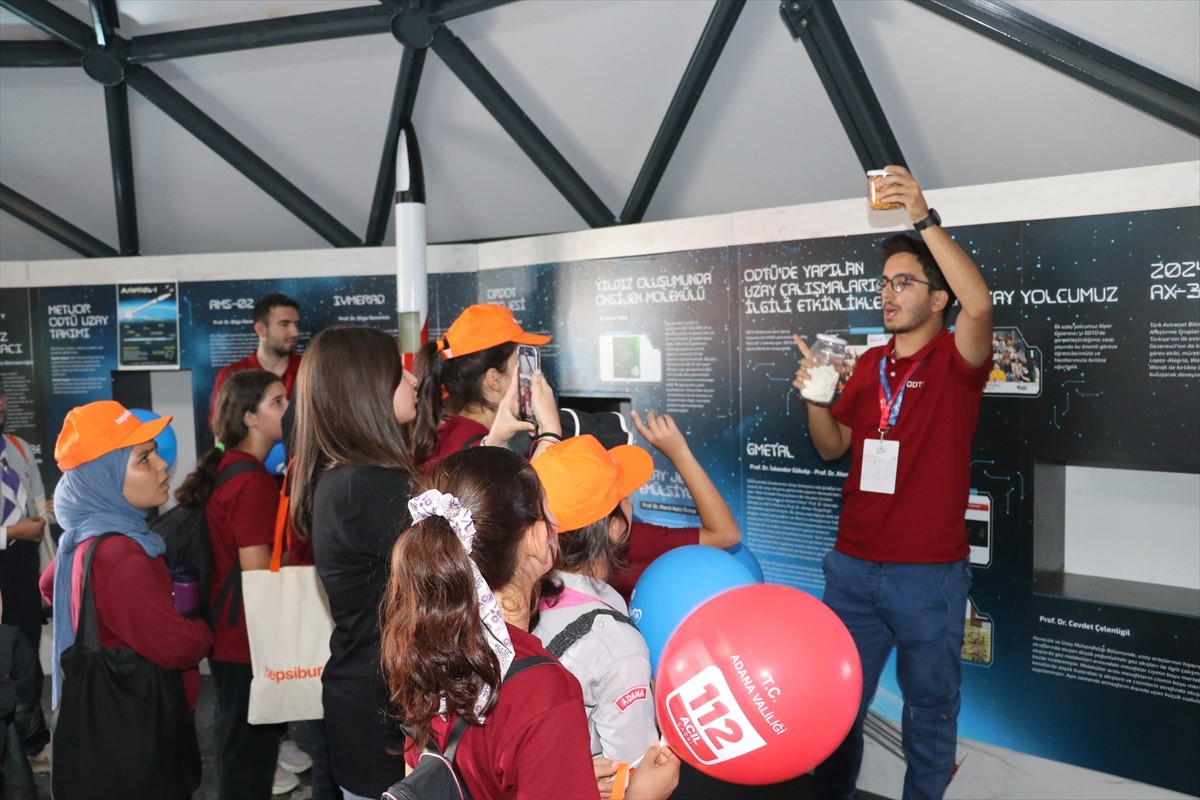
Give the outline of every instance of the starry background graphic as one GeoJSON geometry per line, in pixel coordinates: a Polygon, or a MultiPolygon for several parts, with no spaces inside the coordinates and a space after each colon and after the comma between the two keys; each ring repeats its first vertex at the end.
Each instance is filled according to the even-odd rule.
{"type": "Polygon", "coordinates": [[[111,285],[46,287],[31,291],[33,330],[35,344],[35,368],[40,386],[40,399],[45,409],[44,423],[47,427],[32,440],[43,444],[42,473],[47,492],[56,484],[59,473],[52,457],[54,445],[66,414],[74,407],[98,400],[112,399],[111,374],[117,367],[117,301],[115,287],[111,285]],[[50,314],[50,309],[60,306],[89,306],[83,315],[50,314]],[[87,338],[51,339],[52,330],[86,331],[87,338]],[[56,324],[70,316],[77,318],[74,324],[63,326],[56,324]],[[85,317],[104,318],[87,323],[85,317]]]}
{"type": "Polygon", "coordinates": [[[2,288],[0,292],[0,331],[4,334],[0,343],[0,378],[5,388],[7,403],[5,431],[19,436],[45,452],[42,438],[45,427],[45,406],[38,378],[38,365],[47,363],[41,360],[37,347],[43,337],[40,332],[35,336],[32,324],[32,290],[25,288],[2,288]]]}
{"type": "MultiPolygon", "coordinates": [[[[475,301],[507,304],[524,329],[553,336],[552,342],[540,348],[542,369],[559,397],[560,406],[589,410],[600,407],[672,413],[691,448],[735,513],[739,514],[739,480],[735,438],[735,384],[730,378],[736,333],[731,329],[732,315],[729,260],[722,249],[481,271],[476,292],[461,291],[457,310],[450,302],[440,308],[439,329],[447,327],[462,308],[475,301]],[[666,341],[668,328],[688,321],[700,321],[706,330],[693,344],[710,368],[707,388],[713,396],[701,406],[675,409],[668,403],[672,366],[666,341]],[[599,351],[607,336],[644,336],[643,358],[651,358],[651,349],[658,353],[663,380],[605,380],[599,351]],[[620,302],[605,303],[597,298],[621,295],[620,302]],[[674,296],[661,284],[677,283],[674,296]]],[[[634,434],[635,442],[647,448],[655,459],[656,476],[634,497],[635,513],[643,521],[675,527],[698,524],[691,498],[684,493],[668,460],[634,434]]],[[[447,276],[431,276],[431,284],[441,287],[447,276]]]]}
{"type": "MultiPolygon", "coordinates": [[[[1200,427],[1193,424],[1200,409],[1200,383],[1195,377],[1149,378],[1150,327],[1161,323],[1200,322],[1200,267],[1196,267],[1200,226],[1193,208],[1024,223],[1022,234],[1024,253],[1021,289],[1031,301],[1080,298],[1103,293],[1105,303],[1087,299],[1074,303],[1023,302],[1015,309],[1026,337],[1041,345],[1047,356],[1047,386],[1030,408],[1041,424],[1029,428],[1029,441],[1045,458],[1193,472],[1200,471],[1200,427]],[[1074,364],[1054,356],[1056,325],[1111,325],[1099,331],[1116,347],[1096,353],[1104,363],[1074,364]],[[1156,281],[1154,263],[1191,263],[1195,271],[1187,278],[1156,281]],[[1172,285],[1186,289],[1189,282],[1197,289],[1171,299],[1152,298],[1153,286],[1172,285]]],[[[1200,374],[1200,362],[1191,362],[1191,375],[1200,374]]],[[[1191,356],[1200,355],[1200,344],[1192,344],[1191,356]]]]}
{"type": "Polygon", "coordinates": [[[331,325],[368,325],[396,334],[396,279],[394,275],[345,277],[269,279],[180,283],[180,361],[182,368],[191,368],[197,445],[201,452],[211,445],[212,437],[207,422],[207,412],[217,372],[227,364],[250,355],[257,348],[257,337],[253,329],[253,307],[258,298],[276,291],[296,300],[300,306],[300,353],[314,334],[331,325]],[[221,357],[213,353],[214,345],[220,348],[221,357]]]}

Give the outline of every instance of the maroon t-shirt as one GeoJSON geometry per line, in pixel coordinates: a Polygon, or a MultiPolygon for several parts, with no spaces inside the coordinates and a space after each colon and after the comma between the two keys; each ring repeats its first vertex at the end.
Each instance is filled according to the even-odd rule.
{"type": "Polygon", "coordinates": [[[488,429],[480,423],[466,417],[455,415],[439,426],[439,442],[436,452],[425,467],[451,454],[467,448],[479,446],[481,439],[488,433],[488,429]]]}
{"type": "MultiPolygon", "coordinates": [[[[263,370],[262,366],[258,360],[255,352],[243,359],[232,363],[222,368],[215,378],[210,398],[209,420],[211,424],[216,399],[219,389],[228,377],[237,372],[249,370],[263,370]]],[[[280,379],[284,385],[290,400],[295,382],[302,356],[294,353],[289,356],[288,363],[283,374],[280,379]]]]}
{"type": "Polygon", "coordinates": [[[950,333],[944,330],[910,358],[892,359],[894,339],[885,345],[867,350],[859,359],[841,398],[831,410],[836,421],[852,429],[852,467],[843,488],[843,506],[835,549],[847,555],[869,561],[899,563],[949,563],[969,556],[964,519],[970,487],[971,446],[982,394],[991,366],[989,359],[974,369],[964,361],[950,333]],[[885,372],[894,394],[913,365],[920,364],[908,379],[896,423],[885,438],[899,442],[899,460],[894,494],[861,491],[863,441],[879,438],[880,410],[879,362],[886,357],[885,372]]]}
{"type": "MultiPolygon", "coordinates": [[[[175,607],[169,573],[163,558],[150,558],[135,540],[125,536],[112,536],[101,542],[92,562],[92,585],[97,614],[97,632],[101,647],[116,649],[127,647],[165,669],[182,671],[189,705],[194,709],[199,689],[198,664],[208,651],[212,640],[212,634],[204,620],[183,618],[175,607]]],[[[95,545],[96,539],[82,542],[76,550],[72,580],[73,594],[81,585],[82,569],[88,550],[95,545]]],[[[40,578],[39,587],[46,600],[52,603],[55,567],[53,560],[40,578]]],[[[78,608],[72,605],[73,625],[77,628],[78,608]]]]}
{"type": "Polygon", "coordinates": [[[624,556],[626,568],[611,575],[607,581],[628,603],[638,580],[649,564],[662,555],[671,550],[682,546],[699,544],[700,528],[671,528],[635,521],[631,525],[629,546],[624,556]]]}
{"type": "MultiPolygon", "coordinates": [[[[222,585],[239,559],[238,548],[262,545],[272,546],[279,495],[278,487],[274,479],[264,470],[247,470],[231,478],[213,493],[206,504],[206,513],[213,559],[209,602],[214,609],[222,585]]],[[[217,661],[250,664],[250,656],[244,609],[239,609],[235,626],[228,624],[229,604],[232,600],[233,593],[219,610],[211,657],[217,661]]],[[[217,471],[239,461],[261,462],[252,454],[230,449],[225,454],[217,471]]]]}
{"type": "MultiPolygon", "coordinates": [[[[598,793],[592,762],[588,724],[581,689],[577,679],[559,663],[533,666],[502,685],[496,704],[482,727],[470,726],[461,739],[455,760],[472,797],[510,800],[579,799],[596,800],[598,793]]],[[[517,659],[532,655],[549,655],[534,635],[508,625],[517,659]]],[[[456,716],[446,720],[433,720],[433,738],[439,746],[444,748],[456,716]]],[[[417,754],[410,748],[405,757],[410,765],[415,764],[417,754]]]]}

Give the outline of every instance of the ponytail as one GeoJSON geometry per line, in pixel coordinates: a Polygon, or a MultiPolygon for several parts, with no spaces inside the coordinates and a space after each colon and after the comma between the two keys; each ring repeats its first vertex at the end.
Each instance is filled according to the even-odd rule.
{"type": "Polygon", "coordinates": [[[416,395],[416,415],[411,427],[413,461],[419,465],[427,463],[436,454],[439,442],[438,428],[443,420],[444,404],[442,393],[442,359],[438,351],[436,341],[425,342],[414,357],[414,368],[419,379],[416,395]]]}
{"type": "Polygon", "coordinates": [[[417,746],[422,748],[444,697],[446,714],[457,714],[476,724],[492,709],[503,676],[480,615],[471,561],[495,594],[509,586],[518,570],[520,541],[532,526],[546,520],[541,483],[529,462],[509,449],[483,446],[451,454],[433,465],[418,491],[433,489],[454,496],[470,513],[475,531],[469,555],[445,517],[429,516],[408,528],[392,548],[388,581],[380,607],[381,663],[393,713],[410,726],[417,746]],[[490,689],[488,703],[477,714],[473,706],[485,685],[490,689]]]}
{"type": "Polygon", "coordinates": [[[196,468],[185,479],[175,493],[175,498],[178,504],[187,508],[196,507],[205,504],[215,488],[216,474],[224,455],[224,448],[213,447],[197,461],[196,468]]]}
{"type": "Polygon", "coordinates": [[[485,684],[491,689],[489,701],[482,713],[485,717],[495,702],[501,678],[499,663],[486,642],[486,633],[481,621],[468,555],[444,517],[430,517],[407,529],[392,550],[390,575],[404,577],[389,580],[381,606],[381,659],[392,706],[401,711],[402,721],[408,724],[417,747],[422,749],[430,734],[430,725],[445,698],[446,710],[465,717],[471,724],[482,724],[474,712],[474,704],[485,684]]]}

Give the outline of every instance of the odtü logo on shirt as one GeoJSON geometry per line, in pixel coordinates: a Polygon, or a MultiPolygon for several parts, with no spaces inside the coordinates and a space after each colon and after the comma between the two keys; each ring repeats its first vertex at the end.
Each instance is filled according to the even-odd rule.
{"type": "Polygon", "coordinates": [[[639,686],[631,689],[614,702],[621,714],[637,701],[647,700],[649,695],[649,691],[647,686],[639,686]]]}

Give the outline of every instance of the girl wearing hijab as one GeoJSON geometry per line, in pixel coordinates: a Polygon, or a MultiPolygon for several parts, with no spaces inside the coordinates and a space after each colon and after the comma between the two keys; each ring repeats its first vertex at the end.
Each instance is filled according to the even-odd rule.
{"type": "MultiPolygon", "coordinates": [[[[198,664],[212,644],[212,634],[204,620],[183,618],[174,605],[170,577],[164,561],[165,541],[146,527],[147,512],[168,500],[169,486],[166,463],[157,454],[153,439],[171,420],[170,416],[143,423],[116,401],[98,401],[69,411],[56,444],[55,458],[63,475],[55,490],[55,513],[64,529],[56,559],[43,575],[42,589],[54,605],[53,704],[57,708],[63,691],[62,654],[74,644],[79,621],[83,563],[94,547],[88,581],[93,595],[99,646],[114,650],[127,649],[165,671],[165,695],[148,697],[151,703],[162,701],[166,709],[179,708],[188,719],[171,726],[177,740],[158,742],[159,752],[138,755],[145,774],[112,773],[121,766],[102,754],[104,746],[123,746],[130,725],[165,711],[160,707],[130,709],[130,718],[105,721],[109,728],[72,731],[73,718],[62,708],[54,732],[55,761],[52,779],[56,799],[96,795],[96,789],[145,780],[145,786],[173,785],[178,797],[188,796],[199,785],[200,765],[194,726],[186,709],[194,706],[199,686],[198,664]],[[73,792],[61,787],[60,772],[89,775],[89,787],[73,792]],[[96,543],[96,538],[111,531],[117,533],[96,543]],[[71,747],[59,744],[70,737],[71,747]]],[[[159,789],[138,796],[164,796],[159,789]]]]}
{"type": "MultiPolygon", "coordinates": [[[[418,408],[413,431],[413,458],[422,466],[457,451],[486,444],[504,446],[518,431],[534,431],[534,424],[520,421],[513,412],[516,385],[518,344],[544,345],[551,337],[525,332],[505,305],[477,303],[464,310],[440,339],[426,343],[418,353],[415,362],[420,381],[417,388],[418,408]]],[[[561,425],[552,395],[538,374],[534,380],[534,400],[538,431],[556,441],[561,438],[561,425]],[[544,407],[546,396],[552,407],[544,407]]]]}
{"type": "MultiPolygon", "coordinates": [[[[555,660],[518,672],[500,684],[515,660],[548,653],[528,630],[541,579],[551,570],[558,552],[557,534],[536,473],[525,459],[501,447],[481,447],[455,453],[434,464],[424,483],[424,491],[408,503],[414,524],[399,540],[391,553],[391,573],[381,611],[383,627],[381,656],[391,701],[402,722],[411,727],[414,743],[405,756],[412,766],[430,739],[443,749],[460,716],[467,722],[454,759],[472,797],[596,799],[599,794],[588,743],[587,724],[578,681],[555,660]]],[[[679,760],[669,748],[651,744],[629,786],[626,798],[666,798],[678,783],[679,760]]]]}
{"type": "Polygon", "coordinates": [[[635,761],[658,736],[651,690],[651,666],[647,644],[628,616],[627,604],[606,581],[622,564],[620,553],[628,543],[632,512],[630,498],[653,474],[653,459],[643,448],[626,444],[607,451],[594,437],[584,434],[549,447],[531,462],[545,489],[547,503],[559,525],[560,568],[550,576],[555,589],[542,598],[539,617],[533,632],[582,684],[593,757],[627,763],[635,761]]]}
{"type": "MultiPolygon", "coordinates": [[[[277,485],[263,463],[275,441],[283,438],[281,422],[288,405],[287,390],[277,375],[260,369],[234,373],[222,384],[214,400],[212,424],[217,443],[200,461],[175,494],[182,507],[204,506],[213,560],[209,602],[215,619],[214,642],[209,658],[216,698],[213,734],[218,797],[222,800],[269,799],[272,793],[280,736],[286,731],[286,723],[255,725],[247,723],[252,672],[246,620],[238,591],[221,592],[231,574],[244,570],[268,569],[270,565],[279,495],[277,485]],[[240,463],[240,471],[216,487],[217,478],[240,463]]],[[[233,578],[240,585],[240,574],[233,578]]]]}
{"type": "Polygon", "coordinates": [[[333,327],[321,331],[307,346],[297,379],[290,514],[295,533],[311,541],[315,565],[327,594],[335,626],[330,642],[331,656],[322,674],[324,718],[333,775],[345,798],[377,798],[404,775],[402,735],[384,719],[387,695],[379,667],[379,606],[388,572],[388,556],[395,541],[410,523],[406,502],[411,492],[412,464],[408,454],[406,426],[415,417],[414,377],[403,368],[396,341],[384,332],[371,328],[333,327]]]}

